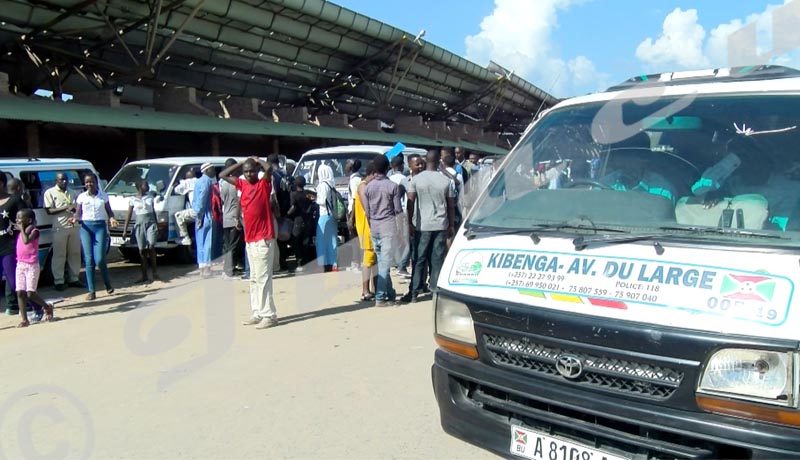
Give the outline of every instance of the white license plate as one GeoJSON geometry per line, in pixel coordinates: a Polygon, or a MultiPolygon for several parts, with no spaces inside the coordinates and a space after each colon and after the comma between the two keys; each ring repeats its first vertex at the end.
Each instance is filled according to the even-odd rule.
{"type": "Polygon", "coordinates": [[[511,426],[511,439],[510,452],[515,455],[535,460],[631,460],[626,457],[622,457],[587,446],[558,438],[517,426],[511,426]]]}
{"type": "Polygon", "coordinates": [[[119,237],[113,237],[112,235],[111,240],[111,245],[114,246],[122,246],[130,242],[130,238],[126,237],[127,238],[119,237]]]}

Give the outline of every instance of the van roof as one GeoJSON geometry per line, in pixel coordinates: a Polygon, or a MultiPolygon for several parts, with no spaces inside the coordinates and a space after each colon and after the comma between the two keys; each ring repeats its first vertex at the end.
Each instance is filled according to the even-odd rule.
{"type": "MultiPolygon", "coordinates": [[[[327,147],[325,148],[313,149],[306,152],[302,155],[317,154],[329,154],[334,153],[338,154],[347,153],[366,153],[384,154],[395,146],[379,145],[351,145],[349,146],[327,147]]],[[[406,147],[403,152],[416,153],[424,155],[428,152],[423,149],[411,147],[406,147]]]]}
{"type": "Polygon", "coordinates": [[[36,166],[56,167],[57,166],[80,166],[84,167],[89,166],[93,168],[92,163],[86,160],[71,158],[40,158],[36,159],[26,158],[2,158],[0,161],[0,168],[12,168],[36,166]]]}
{"type": "Polygon", "coordinates": [[[205,162],[223,164],[228,158],[232,158],[238,161],[244,160],[247,157],[235,156],[184,156],[182,157],[174,157],[156,158],[131,161],[125,164],[127,165],[134,164],[144,164],[148,163],[153,164],[159,164],[182,165],[197,163],[207,163],[205,162]]]}
{"type": "Polygon", "coordinates": [[[677,96],[688,96],[692,97],[715,94],[745,94],[796,93],[800,92],[800,78],[796,74],[788,73],[777,78],[770,78],[766,76],[762,79],[744,78],[738,79],[730,76],[730,69],[716,69],[705,71],[679,72],[663,74],[657,79],[651,79],[635,82],[633,78],[625,84],[617,85],[604,92],[581,96],[565,100],[548,110],[550,111],[563,107],[581,104],[617,100],[638,99],[677,96]]]}

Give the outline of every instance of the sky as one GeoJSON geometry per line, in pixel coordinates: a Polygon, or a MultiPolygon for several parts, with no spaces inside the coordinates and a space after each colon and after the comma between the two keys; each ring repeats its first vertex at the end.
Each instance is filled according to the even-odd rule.
{"type": "Polygon", "coordinates": [[[780,64],[800,69],[800,0],[756,0],[740,1],[718,0],[664,0],[657,2],[633,2],[629,0],[405,0],[401,2],[382,0],[333,0],[339,5],[377,19],[415,35],[425,29],[424,39],[485,67],[491,60],[514,72],[536,86],[560,98],[596,92],[637,75],[748,64],[780,64]]]}

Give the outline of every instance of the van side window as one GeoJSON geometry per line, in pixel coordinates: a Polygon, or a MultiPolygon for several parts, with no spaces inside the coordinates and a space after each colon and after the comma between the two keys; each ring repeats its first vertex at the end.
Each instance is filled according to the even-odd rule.
{"type": "Polygon", "coordinates": [[[60,172],[64,172],[67,176],[67,187],[77,193],[81,193],[84,189],[82,179],[83,171],[71,170],[51,170],[47,171],[24,171],[20,172],[20,178],[24,185],[26,190],[30,196],[32,202],[35,207],[40,208],[44,207],[44,192],[55,185],[55,177],[60,172]]]}

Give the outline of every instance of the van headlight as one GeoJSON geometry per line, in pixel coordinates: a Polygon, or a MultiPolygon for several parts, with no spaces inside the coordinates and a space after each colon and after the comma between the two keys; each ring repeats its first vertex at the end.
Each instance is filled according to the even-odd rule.
{"type": "Polygon", "coordinates": [[[444,349],[474,359],[478,357],[474,324],[469,309],[466,304],[437,294],[434,302],[435,316],[435,338],[438,345],[444,349]]]}
{"type": "Polygon", "coordinates": [[[800,427],[800,413],[797,409],[798,363],[798,354],[794,352],[783,352],[746,349],[724,349],[715,353],[708,362],[697,389],[696,400],[698,407],[709,412],[777,424],[800,427]]]}
{"type": "Polygon", "coordinates": [[[715,353],[708,362],[699,385],[698,392],[722,394],[756,400],[767,403],[785,406],[794,405],[795,394],[794,363],[794,353],[747,349],[723,349],[715,353]]]}

